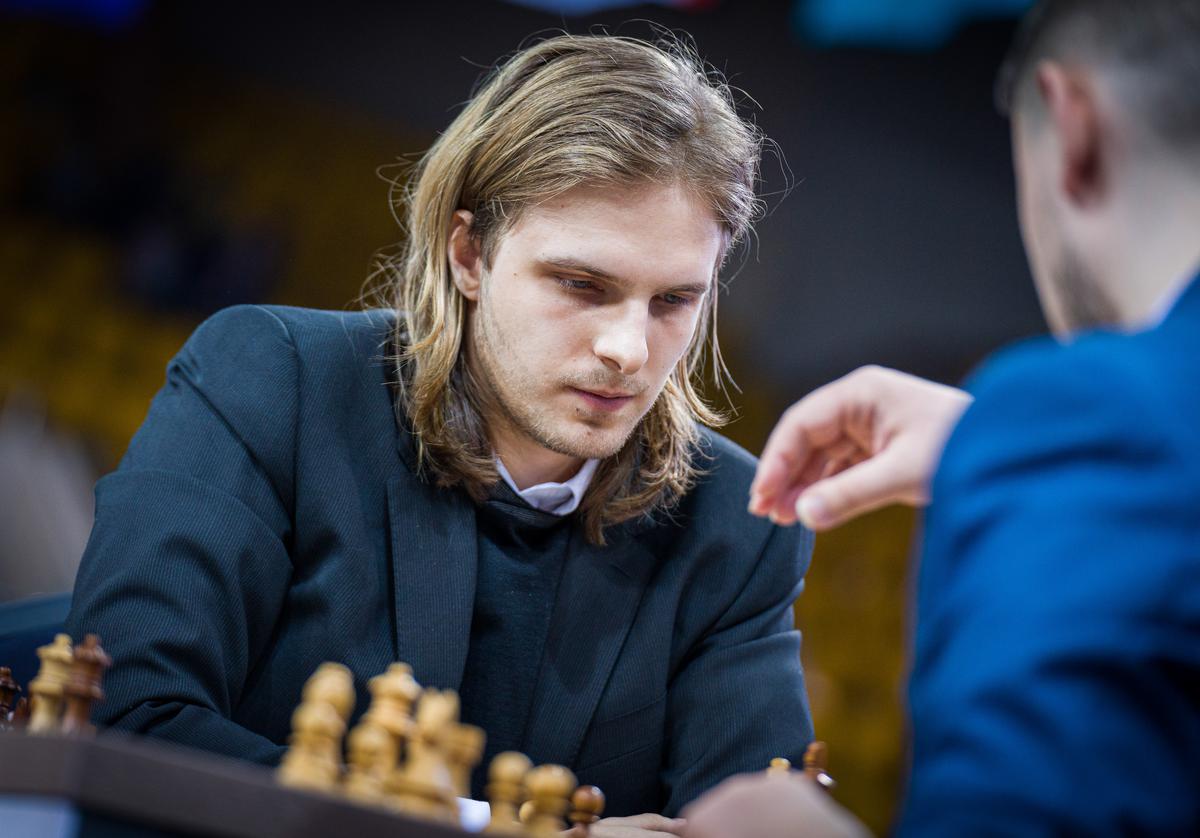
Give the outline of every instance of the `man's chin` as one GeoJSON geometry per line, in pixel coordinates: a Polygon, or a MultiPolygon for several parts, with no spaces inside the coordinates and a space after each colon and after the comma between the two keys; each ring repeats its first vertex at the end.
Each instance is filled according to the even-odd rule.
{"type": "Polygon", "coordinates": [[[542,444],[551,450],[564,455],[584,459],[604,459],[619,453],[633,432],[633,428],[619,430],[610,428],[600,432],[593,428],[587,428],[581,433],[577,427],[569,429],[552,439],[543,439],[542,444]]]}

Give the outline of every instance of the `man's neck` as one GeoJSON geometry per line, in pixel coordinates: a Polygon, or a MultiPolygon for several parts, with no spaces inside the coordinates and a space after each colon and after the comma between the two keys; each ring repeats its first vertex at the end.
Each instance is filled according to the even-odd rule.
{"type": "Polygon", "coordinates": [[[1150,191],[1158,198],[1148,200],[1132,210],[1123,237],[1122,253],[1109,262],[1110,278],[1125,327],[1135,330],[1154,325],[1164,317],[1200,267],[1200,241],[1196,231],[1200,229],[1200,187],[1182,190],[1179,183],[1169,185],[1164,183],[1150,191]]]}
{"type": "Polygon", "coordinates": [[[504,465],[516,486],[521,491],[538,484],[553,482],[565,482],[577,473],[584,463],[584,459],[554,452],[523,436],[506,433],[495,436],[493,443],[496,454],[504,465]]]}

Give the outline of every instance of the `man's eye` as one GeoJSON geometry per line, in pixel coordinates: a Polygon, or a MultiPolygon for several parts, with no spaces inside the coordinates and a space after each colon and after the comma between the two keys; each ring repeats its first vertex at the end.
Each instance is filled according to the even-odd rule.
{"type": "Polygon", "coordinates": [[[661,295],[660,299],[669,306],[674,307],[681,307],[691,305],[695,300],[691,297],[670,293],[661,295]]]}
{"type": "Polygon", "coordinates": [[[578,279],[558,277],[557,280],[561,286],[569,290],[576,291],[588,291],[599,290],[595,283],[589,280],[578,279]]]}

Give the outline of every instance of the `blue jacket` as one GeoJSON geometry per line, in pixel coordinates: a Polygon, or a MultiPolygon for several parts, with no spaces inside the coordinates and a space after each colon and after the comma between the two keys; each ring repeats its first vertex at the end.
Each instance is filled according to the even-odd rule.
{"type": "Polygon", "coordinates": [[[1063,347],[1046,339],[1027,343],[990,363],[970,385],[976,399],[951,437],[935,480],[919,581],[915,663],[910,694],[914,743],[912,781],[901,832],[912,836],[1200,835],[1200,285],[1190,286],[1160,326],[1138,334],[1093,333],[1063,347]]]}
{"type": "MultiPolygon", "coordinates": [[[[416,475],[411,437],[396,419],[384,356],[392,321],[387,314],[322,312],[270,307],[239,307],[224,311],[201,326],[169,366],[167,380],[118,469],[97,485],[97,520],[78,575],[69,630],[99,632],[114,661],[97,721],[269,765],[280,758],[303,682],[323,660],[343,661],[355,674],[361,713],[368,701],[365,682],[395,660],[407,661],[423,685],[458,689],[468,651],[477,567],[475,507],[463,492],[435,488],[416,475]]],[[[762,769],[776,754],[799,760],[811,734],[792,613],[811,551],[811,534],[770,526],[744,510],[755,459],[715,434],[708,434],[706,474],[671,519],[618,526],[603,549],[573,538],[553,610],[524,749],[535,762],[563,763],[608,793],[611,813],[672,812],[730,773],[762,769]]]]}

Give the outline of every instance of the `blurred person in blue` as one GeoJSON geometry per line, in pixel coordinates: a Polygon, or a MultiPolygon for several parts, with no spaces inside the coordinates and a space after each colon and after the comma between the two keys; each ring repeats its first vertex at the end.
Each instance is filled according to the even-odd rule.
{"type": "Polygon", "coordinates": [[[596,838],[677,834],[681,806],[731,774],[761,768],[776,754],[799,759],[812,735],[792,611],[810,555],[812,533],[754,518],[744,507],[756,460],[703,425],[722,421],[697,388],[707,354],[721,368],[714,337],[719,270],[756,218],[761,134],[737,113],[730,91],[683,45],[605,36],[560,36],[532,45],[496,69],[420,162],[400,200],[408,240],[387,262],[390,307],[355,313],[247,306],[226,310],[203,323],[168,367],[167,379],[116,472],[98,482],[96,522],[77,579],[69,631],[100,633],[114,661],[98,722],[266,764],[280,760],[304,680],[326,659],[349,665],[362,698],[368,679],[402,659],[423,685],[460,691],[463,721],[483,727],[488,739],[482,767],[499,751],[519,750],[538,763],[560,763],[607,792],[610,817],[592,830],[596,838]]]}
{"type": "MultiPolygon", "coordinates": [[[[1200,328],[1200,2],[1181,0],[1047,0],[1028,14],[1001,74],[999,93],[1011,116],[1020,223],[1043,309],[1058,340],[1037,339],[1000,353],[972,378],[964,392],[880,368],[861,369],[797,402],[782,418],[766,447],[751,494],[751,509],[786,524],[799,520],[821,530],[887,503],[929,504],[918,581],[914,664],[908,689],[914,753],[899,835],[1200,835],[1200,328]]],[[[862,829],[849,815],[801,781],[737,778],[688,810],[689,836],[854,835],[862,829]]]]}

